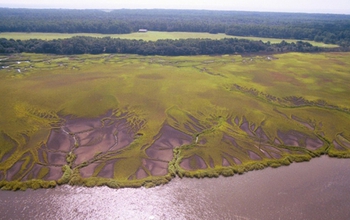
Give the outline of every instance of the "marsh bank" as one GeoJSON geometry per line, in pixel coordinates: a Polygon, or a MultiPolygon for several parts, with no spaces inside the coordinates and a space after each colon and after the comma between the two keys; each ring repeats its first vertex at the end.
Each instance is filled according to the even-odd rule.
{"type": "Polygon", "coordinates": [[[276,169],[270,168],[259,171],[254,171],[241,175],[236,175],[232,177],[207,178],[203,179],[175,178],[168,184],[150,189],[138,188],[113,189],[106,187],[97,187],[93,188],[62,186],[51,189],[28,190],[23,192],[0,191],[1,212],[4,219],[136,219],[349,219],[350,215],[349,211],[350,197],[348,193],[350,189],[349,181],[350,159],[336,159],[323,156],[304,163],[294,163],[287,167],[281,167],[276,169]]]}

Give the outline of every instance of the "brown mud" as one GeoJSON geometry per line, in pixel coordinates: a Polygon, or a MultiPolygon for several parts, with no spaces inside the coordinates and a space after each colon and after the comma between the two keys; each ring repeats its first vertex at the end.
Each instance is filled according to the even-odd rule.
{"type": "Polygon", "coordinates": [[[315,127],[307,122],[304,121],[300,118],[294,115],[292,115],[291,118],[296,121],[300,123],[311,130],[314,130],[315,128],[315,127]]]}
{"type": "MultiPolygon", "coordinates": [[[[97,118],[82,118],[64,117],[61,124],[51,129],[46,142],[41,144],[36,151],[30,151],[26,153],[6,171],[0,171],[0,180],[13,181],[25,181],[37,179],[58,181],[63,176],[65,170],[69,169],[81,178],[87,180],[91,177],[106,179],[117,179],[121,177],[126,180],[137,181],[151,177],[165,177],[172,173],[180,175],[181,172],[193,173],[195,177],[197,172],[204,172],[206,168],[215,171],[216,167],[235,170],[235,165],[244,171],[237,170],[233,172],[246,172],[243,167],[250,161],[254,161],[262,166],[279,166],[278,161],[288,154],[293,155],[286,164],[294,161],[303,161],[309,158],[308,152],[316,151],[325,146],[325,142],[315,135],[294,130],[277,130],[274,138],[270,139],[264,130],[263,125],[249,121],[245,116],[231,116],[222,123],[232,127],[226,130],[220,130],[221,122],[210,119],[213,125],[210,127],[189,114],[185,115],[187,119],[181,122],[170,115],[172,122],[165,121],[157,134],[153,137],[151,142],[140,147],[139,154],[131,160],[121,154],[127,152],[134,141],[143,138],[143,133],[138,130],[145,122],[134,125],[126,118],[132,115],[124,114],[117,116],[110,112],[97,118]],[[136,163],[139,163],[123,174],[118,174],[136,163]],[[213,145],[214,140],[217,147],[208,148],[207,144],[213,145]],[[220,135],[218,139],[212,138],[213,134],[220,135]],[[174,164],[175,171],[170,169],[170,164],[174,164]],[[212,151],[207,154],[206,150],[212,151]]],[[[350,142],[339,134],[333,142],[334,149],[342,151],[350,147],[350,142]]],[[[296,116],[292,115],[292,119],[306,127],[313,132],[314,127],[296,116]]],[[[29,137],[24,136],[29,143],[29,137]]],[[[253,167],[247,169],[258,169],[253,167]]]]}
{"type": "Polygon", "coordinates": [[[116,161],[108,161],[100,171],[97,176],[107,178],[113,178],[114,170],[114,165],[116,161]]]}
{"type": "Polygon", "coordinates": [[[222,166],[225,167],[231,166],[231,165],[225,157],[222,157],[222,166]]]}
{"type": "Polygon", "coordinates": [[[29,173],[28,173],[21,179],[24,181],[34,179],[40,179],[44,177],[45,176],[40,177],[40,172],[43,168],[43,166],[36,164],[35,164],[29,173]]]}
{"type": "Polygon", "coordinates": [[[24,161],[18,161],[8,170],[7,171],[6,179],[9,180],[17,180],[14,177],[16,174],[20,172],[21,168],[21,167],[24,163],[24,161]]]}
{"type": "Polygon", "coordinates": [[[180,168],[181,167],[186,170],[193,170],[204,169],[208,168],[205,162],[201,157],[197,155],[194,155],[188,158],[184,158],[180,164],[180,168]]]}
{"type": "Polygon", "coordinates": [[[49,146],[50,150],[57,151],[69,152],[71,146],[74,145],[74,141],[70,138],[70,136],[65,133],[60,129],[52,129],[50,133],[49,140],[48,138],[47,146],[49,146]]]}
{"type": "Polygon", "coordinates": [[[148,148],[146,149],[146,153],[149,157],[149,158],[158,160],[167,161],[171,161],[173,157],[173,149],[180,146],[189,144],[191,143],[193,138],[189,135],[182,132],[166,124],[160,129],[160,130],[158,135],[154,138],[157,138],[155,142],[148,148]],[[158,138],[156,137],[159,136],[158,138]]]}
{"type": "Polygon", "coordinates": [[[42,179],[49,181],[54,180],[58,180],[62,175],[62,168],[60,167],[51,166],[50,165],[49,170],[48,174],[42,179]]]}
{"type": "Polygon", "coordinates": [[[148,169],[152,175],[153,176],[163,176],[167,174],[168,172],[168,162],[166,161],[160,161],[147,159],[143,159],[142,162],[144,167],[148,169]]]}
{"type": "Polygon", "coordinates": [[[259,155],[252,151],[248,151],[249,157],[253,160],[261,160],[262,159],[259,155]]]}
{"type": "MultiPolygon", "coordinates": [[[[139,168],[135,175],[136,177],[136,179],[143,179],[149,176],[144,169],[145,168],[139,168]]],[[[130,180],[132,180],[131,176],[129,179],[130,180]]]]}
{"type": "Polygon", "coordinates": [[[48,161],[50,165],[57,166],[62,166],[66,164],[66,153],[60,152],[50,151],[46,154],[48,154],[48,161]]]}

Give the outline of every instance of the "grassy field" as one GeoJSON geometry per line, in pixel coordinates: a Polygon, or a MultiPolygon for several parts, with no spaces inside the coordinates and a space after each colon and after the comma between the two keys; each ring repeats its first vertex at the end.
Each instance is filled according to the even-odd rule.
{"type": "MultiPolygon", "coordinates": [[[[18,32],[20,33],[12,32],[6,32],[0,33],[0,38],[27,40],[30,39],[39,39],[48,40],[69,38],[75,36],[84,36],[101,37],[105,37],[109,36],[113,38],[132,39],[140,39],[148,41],[155,41],[161,39],[176,39],[199,38],[219,39],[228,38],[234,38],[252,40],[258,41],[260,40],[264,42],[279,43],[283,40],[289,43],[295,42],[298,40],[286,39],[266,38],[252,37],[232,36],[224,34],[211,34],[207,33],[185,32],[164,32],[150,31],[146,33],[119,34],[98,34],[80,33],[72,34],[50,33],[26,33],[18,32]]],[[[331,48],[338,47],[338,45],[330,44],[325,44],[321,42],[309,41],[305,40],[305,42],[308,42],[315,46],[331,48]]]]}
{"type": "Polygon", "coordinates": [[[83,185],[87,186],[104,185],[112,187],[143,186],[148,187],[166,183],[175,176],[204,177],[228,176],[270,166],[275,167],[308,160],[322,154],[340,157],[350,157],[350,86],[350,53],[327,53],[313,54],[288,53],[279,55],[243,57],[237,55],[172,57],[125,55],[97,55],[63,56],[35,54],[17,54],[0,56],[0,155],[0,188],[13,190],[44,187],[53,187],[57,184],[83,185]]]}

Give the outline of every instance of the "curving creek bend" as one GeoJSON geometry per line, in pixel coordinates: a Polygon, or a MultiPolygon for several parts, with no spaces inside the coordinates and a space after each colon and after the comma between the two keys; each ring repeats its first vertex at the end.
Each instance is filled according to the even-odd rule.
{"type": "Polygon", "coordinates": [[[269,168],[258,171],[252,171],[242,175],[236,175],[232,177],[222,177],[211,179],[207,178],[203,179],[176,178],[166,185],[148,189],[144,188],[129,188],[116,190],[105,187],[86,188],[80,187],[62,186],[51,189],[28,190],[23,192],[0,191],[0,219],[350,219],[350,159],[335,159],[324,156],[305,163],[294,163],[287,167],[282,167],[275,169],[269,168]]]}

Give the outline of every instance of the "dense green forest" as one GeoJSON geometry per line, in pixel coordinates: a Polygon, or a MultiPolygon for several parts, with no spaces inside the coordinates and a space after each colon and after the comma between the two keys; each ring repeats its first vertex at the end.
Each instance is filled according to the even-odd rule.
{"type": "Polygon", "coordinates": [[[172,31],[195,32],[224,33],[237,36],[250,36],[291,39],[308,40],[313,40],[320,42],[337,44],[341,46],[350,46],[350,15],[284,13],[221,11],[193,10],[129,10],[125,9],[108,11],[96,10],[74,10],[52,9],[14,9],[0,8],[0,32],[48,32],[71,33],[102,33],[106,34],[129,33],[137,31],[141,28],[146,28],[153,31],[172,31]]]}
{"type": "Polygon", "coordinates": [[[61,39],[48,41],[35,39],[25,41],[1,38],[0,41],[0,53],[18,53],[22,52],[35,53],[68,54],[90,54],[113,53],[121,53],[145,55],[166,55],[170,56],[187,55],[203,55],[243,53],[255,53],[262,52],[266,53],[287,52],[310,52],[333,51],[338,51],[345,48],[321,48],[313,46],[307,42],[298,41],[295,43],[288,43],[284,41],[278,44],[265,43],[261,41],[252,41],[243,39],[231,38],[227,38],[219,40],[202,39],[159,40],[155,41],[133,40],[106,37],[102,38],[78,36],[66,39],[61,39]]]}

